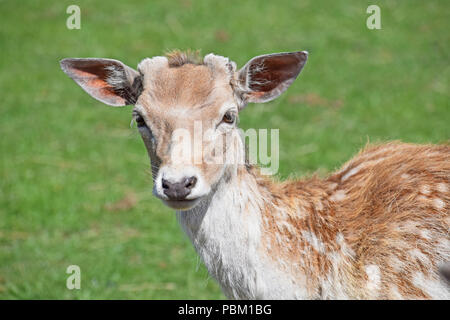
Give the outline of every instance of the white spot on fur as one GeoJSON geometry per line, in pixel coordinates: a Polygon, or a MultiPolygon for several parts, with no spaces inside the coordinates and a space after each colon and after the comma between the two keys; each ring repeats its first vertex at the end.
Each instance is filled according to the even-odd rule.
{"type": "Polygon", "coordinates": [[[337,189],[335,188],[339,185],[338,184],[333,182],[334,183],[330,183],[328,186],[328,189],[332,190],[337,189]]]}
{"type": "Polygon", "coordinates": [[[368,277],[367,288],[369,291],[373,291],[375,293],[379,290],[381,279],[379,267],[376,265],[369,265],[365,267],[365,271],[368,277]]]}
{"type": "Polygon", "coordinates": [[[335,251],[330,253],[327,255],[331,262],[331,269],[329,274],[321,280],[322,289],[323,289],[322,295],[321,299],[349,299],[348,295],[346,291],[346,285],[345,281],[343,277],[342,270],[349,266],[346,259],[340,253],[335,251]]]}
{"type": "Polygon", "coordinates": [[[280,234],[278,233],[277,232],[275,236],[276,236],[277,243],[278,245],[282,245],[283,241],[283,239],[282,239],[280,234]]]}
{"type": "Polygon", "coordinates": [[[324,243],[320,240],[319,240],[315,234],[308,231],[303,231],[302,233],[303,237],[314,249],[320,253],[324,253],[325,251],[325,247],[324,243]]]}
{"type": "Polygon", "coordinates": [[[433,299],[442,299],[446,300],[450,299],[450,292],[447,287],[445,283],[439,279],[435,279],[427,277],[421,272],[418,272],[413,275],[412,281],[414,285],[428,295],[433,299]]]}
{"type": "Polygon", "coordinates": [[[358,167],[356,167],[352,169],[347,173],[343,176],[341,180],[344,181],[346,180],[353,175],[355,175],[360,169],[359,165],[358,167]]]}
{"type": "Polygon", "coordinates": [[[438,252],[439,252],[442,257],[443,260],[446,261],[450,261],[450,250],[449,252],[450,244],[450,240],[449,240],[445,238],[441,238],[437,243],[435,247],[437,251],[438,252]]]}
{"type": "Polygon", "coordinates": [[[445,206],[445,205],[444,201],[438,198],[434,198],[436,199],[433,199],[433,205],[436,209],[440,210],[444,208],[445,206]]]}
{"type": "Polygon", "coordinates": [[[344,244],[344,239],[345,241],[343,234],[340,232],[339,232],[336,237],[336,240],[337,244],[341,245],[344,244]]]}
{"type": "Polygon", "coordinates": [[[410,233],[414,233],[416,232],[418,227],[418,223],[415,221],[408,221],[398,224],[395,228],[395,230],[401,232],[410,233]]]}
{"type": "Polygon", "coordinates": [[[428,240],[432,240],[431,239],[430,231],[425,229],[421,230],[420,229],[419,235],[424,238],[428,240]]]}
{"type": "Polygon", "coordinates": [[[420,192],[426,195],[429,195],[431,191],[430,192],[430,187],[427,185],[425,185],[421,187],[420,192]]]}
{"type": "Polygon", "coordinates": [[[404,298],[400,293],[397,286],[393,285],[389,287],[389,289],[392,300],[393,299],[399,300],[403,300],[404,298]]]}
{"type": "Polygon", "coordinates": [[[386,159],[385,157],[378,159],[365,162],[356,167],[352,169],[343,176],[341,180],[344,181],[356,174],[362,169],[366,168],[367,167],[372,167],[386,159]]]}
{"type": "Polygon", "coordinates": [[[316,208],[318,211],[322,211],[324,208],[322,202],[316,202],[315,204],[316,208]]]}
{"type": "Polygon", "coordinates": [[[417,198],[417,199],[421,201],[427,201],[430,199],[427,197],[422,195],[417,198]]]}
{"type": "Polygon", "coordinates": [[[337,190],[330,198],[331,201],[335,201],[335,202],[344,200],[346,198],[346,194],[344,190],[337,190]]]}
{"type": "Polygon", "coordinates": [[[437,186],[437,190],[442,193],[446,193],[448,192],[448,188],[446,184],[444,183],[438,183],[437,186]]]}

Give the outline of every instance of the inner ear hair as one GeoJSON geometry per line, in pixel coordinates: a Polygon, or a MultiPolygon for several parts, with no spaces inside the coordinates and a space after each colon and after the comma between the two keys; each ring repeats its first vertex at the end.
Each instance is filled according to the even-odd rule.
{"type": "Polygon", "coordinates": [[[143,77],[140,73],[117,60],[112,59],[94,58],[67,58],[60,62],[62,70],[90,95],[96,99],[106,104],[113,106],[118,106],[131,105],[135,104],[143,89],[143,77]]]}
{"type": "Polygon", "coordinates": [[[124,98],[127,105],[134,105],[142,92],[143,88],[143,75],[141,74],[133,76],[126,74],[126,69],[118,67],[117,65],[110,65],[105,67],[107,73],[106,82],[113,88],[115,93],[124,98]]]}
{"type": "Polygon", "coordinates": [[[239,70],[237,78],[237,95],[242,101],[244,105],[249,102],[257,102],[261,103],[270,101],[276,98],[285,91],[295,80],[307,61],[308,53],[305,51],[293,52],[271,54],[258,56],[250,60],[243,68],[239,70]]]}

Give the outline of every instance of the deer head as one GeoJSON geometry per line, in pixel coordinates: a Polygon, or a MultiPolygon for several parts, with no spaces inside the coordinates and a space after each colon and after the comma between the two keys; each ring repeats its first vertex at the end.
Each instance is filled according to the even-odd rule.
{"type": "Polygon", "coordinates": [[[153,193],[170,207],[179,210],[188,210],[198,204],[201,199],[210,194],[221,179],[226,179],[239,165],[244,164],[244,149],[242,140],[237,129],[238,113],[250,102],[260,103],[273,100],[286,90],[297,77],[307,60],[307,51],[264,55],[253,58],[241,70],[236,70],[236,64],[226,58],[209,53],[201,60],[190,54],[175,52],[165,57],[155,57],[145,59],[139,63],[137,71],[116,60],[92,58],[68,58],[61,61],[62,70],[91,96],[107,105],[116,106],[134,105],[133,116],[148,152],[151,160],[153,183],[153,193]]]}

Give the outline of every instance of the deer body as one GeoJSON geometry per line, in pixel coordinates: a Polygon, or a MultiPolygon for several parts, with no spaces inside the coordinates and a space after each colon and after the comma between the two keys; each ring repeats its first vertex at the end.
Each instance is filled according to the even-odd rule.
{"type": "Polygon", "coordinates": [[[449,221],[450,146],[422,146],[393,143],[369,148],[325,180],[314,178],[303,181],[290,181],[279,184],[257,175],[254,169],[242,171],[228,181],[222,181],[215,192],[202,204],[188,211],[177,213],[177,218],[210,272],[217,280],[229,298],[243,299],[414,299],[427,298],[450,299],[449,289],[440,279],[437,271],[440,264],[450,258],[449,221]],[[361,189],[368,189],[369,195],[361,193],[361,189]]]}
{"type": "Polygon", "coordinates": [[[237,72],[235,63],[226,58],[209,54],[201,62],[182,53],[142,60],[136,71],[115,60],[105,59],[66,59],[61,62],[63,70],[94,98],[113,106],[134,105],[134,116],[152,163],[153,193],[167,205],[176,210],[178,220],[211,274],[229,298],[242,299],[450,299],[449,287],[439,277],[439,266],[450,260],[450,145],[420,145],[392,143],[367,147],[338,171],[323,179],[314,176],[303,180],[276,182],[260,174],[257,168],[245,164],[244,144],[237,132],[236,120],[238,112],[249,102],[267,102],[279,96],[294,81],[306,62],[307,52],[294,52],[255,57],[237,72]],[[194,150],[179,134],[179,129],[191,136],[196,136],[194,122],[199,122],[209,132],[200,139],[202,147],[213,152],[179,154],[178,150],[194,150]],[[223,154],[226,162],[210,161],[223,154]]]}

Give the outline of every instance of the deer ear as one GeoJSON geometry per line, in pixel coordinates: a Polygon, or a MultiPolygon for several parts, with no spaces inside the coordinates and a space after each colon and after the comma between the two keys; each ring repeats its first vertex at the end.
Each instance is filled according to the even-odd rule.
{"type": "Polygon", "coordinates": [[[298,75],[307,61],[308,54],[305,50],[299,52],[270,54],[266,55],[258,56],[250,60],[243,68],[238,71],[237,78],[237,88],[235,89],[238,97],[240,97],[244,106],[249,102],[261,103],[270,101],[276,98],[286,90],[291,85],[298,75]]]}
{"type": "Polygon", "coordinates": [[[142,81],[141,76],[138,72],[119,61],[111,59],[87,58],[67,58],[60,61],[61,69],[80,86],[84,90],[94,98],[106,104],[113,106],[122,106],[135,104],[142,90],[142,81]]]}

